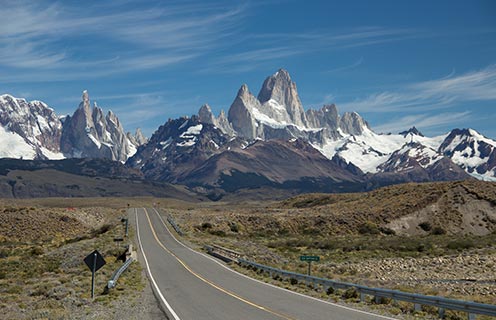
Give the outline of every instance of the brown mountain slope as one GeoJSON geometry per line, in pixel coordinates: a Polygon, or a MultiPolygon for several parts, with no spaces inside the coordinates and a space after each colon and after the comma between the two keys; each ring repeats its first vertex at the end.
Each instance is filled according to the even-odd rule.
{"type": "MultiPolygon", "coordinates": [[[[305,213],[307,217],[315,217],[311,220],[327,220],[326,226],[331,229],[352,232],[359,230],[364,227],[390,229],[399,234],[426,234],[434,232],[441,232],[469,234],[487,234],[496,230],[496,183],[468,180],[467,181],[434,183],[396,185],[375,190],[367,193],[337,194],[330,195],[318,194],[304,195],[289,199],[278,204],[278,208],[291,209],[305,213]]],[[[318,228],[319,224],[315,223],[314,227],[318,228]]]]}
{"type": "Polygon", "coordinates": [[[283,140],[257,141],[244,148],[233,148],[210,158],[203,164],[186,176],[183,182],[189,185],[198,184],[202,185],[217,186],[228,191],[233,191],[243,188],[257,188],[261,186],[276,186],[284,188],[293,188],[308,191],[322,190],[326,192],[332,191],[339,192],[362,189],[362,175],[326,158],[309,144],[301,139],[288,141],[283,140]]]}

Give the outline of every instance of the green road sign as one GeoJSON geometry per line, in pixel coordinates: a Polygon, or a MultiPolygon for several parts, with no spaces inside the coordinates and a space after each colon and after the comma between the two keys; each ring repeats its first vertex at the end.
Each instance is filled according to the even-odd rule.
{"type": "Polygon", "coordinates": [[[300,256],[300,260],[303,261],[308,261],[306,262],[315,261],[320,261],[320,257],[318,256],[300,256]]]}

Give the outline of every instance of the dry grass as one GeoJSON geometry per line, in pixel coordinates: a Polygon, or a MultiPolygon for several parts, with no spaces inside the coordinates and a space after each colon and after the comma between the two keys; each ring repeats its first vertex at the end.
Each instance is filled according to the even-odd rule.
{"type": "MultiPolygon", "coordinates": [[[[116,237],[122,237],[124,230],[119,218],[124,215],[124,210],[99,207],[74,208],[67,201],[54,208],[20,206],[18,201],[15,206],[0,207],[1,231],[2,236],[0,240],[0,313],[8,319],[27,319],[40,318],[61,319],[72,318],[83,319],[101,311],[102,307],[113,305],[123,299],[137,299],[144,287],[139,264],[132,264],[129,271],[125,272],[119,281],[118,290],[113,290],[108,294],[104,294],[104,288],[111,275],[122,263],[117,259],[125,250],[123,243],[112,241],[116,237]],[[96,283],[96,300],[90,301],[91,273],[83,261],[84,256],[96,249],[106,258],[107,264],[97,272],[96,283]],[[69,208],[62,208],[64,203],[69,208]]],[[[104,313],[97,318],[109,318],[104,313]]]]}

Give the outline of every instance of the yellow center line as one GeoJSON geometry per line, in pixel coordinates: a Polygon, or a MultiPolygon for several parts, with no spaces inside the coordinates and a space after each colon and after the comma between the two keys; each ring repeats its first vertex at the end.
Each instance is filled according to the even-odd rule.
{"type": "Polygon", "coordinates": [[[144,208],[147,219],[153,235],[158,244],[168,253],[174,257],[186,270],[199,279],[218,290],[249,305],[269,313],[281,318],[288,320],[297,320],[295,319],[283,314],[277,312],[252,302],[228,290],[223,288],[207,279],[195,272],[184,262],[175,254],[163,245],[163,243],[159,240],[154,228],[152,224],[146,208],[144,208]]]}

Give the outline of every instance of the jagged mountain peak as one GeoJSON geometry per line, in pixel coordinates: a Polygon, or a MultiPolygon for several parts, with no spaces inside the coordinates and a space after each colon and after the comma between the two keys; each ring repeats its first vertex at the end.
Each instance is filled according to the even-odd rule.
{"type": "Polygon", "coordinates": [[[264,82],[258,95],[258,100],[262,103],[273,99],[282,104],[285,102],[289,90],[296,91],[296,84],[292,81],[290,76],[288,72],[283,69],[279,69],[276,73],[266,78],[264,82]]]}
{"type": "Polygon", "coordinates": [[[86,90],[83,90],[82,95],[82,100],[83,102],[88,101],[89,101],[89,97],[88,90],[84,89],[86,90]]]}
{"type": "Polygon", "coordinates": [[[2,94],[0,98],[0,157],[6,157],[30,159],[62,158],[64,156],[60,152],[60,138],[62,126],[60,121],[53,109],[48,107],[45,103],[36,100],[29,102],[22,98],[17,98],[8,94],[2,94]]]}
{"type": "Polygon", "coordinates": [[[198,115],[201,122],[206,123],[214,124],[215,120],[215,117],[212,112],[211,107],[207,104],[203,104],[205,105],[202,105],[198,112],[198,115]]]}
{"type": "Polygon", "coordinates": [[[405,137],[408,135],[414,135],[424,137],[424,136],[414,125],[413,127],[405,131],[400,132],[399,134],[405,137]]]}
{"type": "Polygon", "coordinates": [[[91,108],[90,104],[90,100],[89,95],[87,90],[84,90],[82,94],[81,103],[80,101],[79,108],[86,110],[84,111],[89,113],[91,108]]]}
{"type": "Polygon", "coordinates": [[[358,113],[354,112],[345,112],[340,119],[339,126],[344,132],[353,135],[361,135],[365,130],[370,128],[368,124],[358,113]]]}
{"type": "Polygon", "coordinates": [[[125,162],[127,158],[134,154],[138,145],[134,139],[129,139],[117,116],[110,109],[105,116],[103,110],[95,102],[91,110],[88,91],[84,90],[82,96],[82,100],[78,108],[72,116],[68,116],[64,119],[63,128],[60,144],[61,151],[68,156],[74,157],[106,158],[117,161],[125,162]]]}
{"type": "Polygon", "coordinates": [[[249,88],[247,84],[243,84],[238,91],[237,96],[239,97],[244,96],[250,94],[251,94],[249,90],[249,88]]]}
{"type": "Polygon", "coordinates": [[[211,124],[218,128],[225,134],[230,136],[234,136],[235,132],[231,125],[227,119],[225,114],[222,109],[218,118],[215,117],[212,111],[210,106],[207,104],[203,104],[198,113],[198,117],[200,122],[204,123],[211,124]]]}
{"type": "Polygon", "coordinates": [[[333,104],[326,104],[320,109],[325,113],[333,113],[338,114],[338,111],[336,106],[333,102],[333,104]]]}
{"type": "Polygon", "coordinates": [[[258,99],[261,104],[263,104],[263,108],[266,114],[273,117],[280,122],[283,121],[290,122],[297,126],[305,127],[307,124],[305,113],[297,91],[296,84],[291,79],[288,72],[283,69],[281,69],[272,75],[266,78],[258,95],[258,99]],[[285,109],[285,113],[281,112],[285,109]]]}
{"type": "Polygon", "coordinates": [[[136,128],[136,130],[134,136],[134,137],[136,141],[138,146],[140,146],[146,143],[147,143],[148,139],[146,137],[142,132],[141,128],[136,128]]]}

